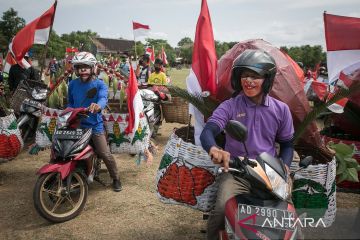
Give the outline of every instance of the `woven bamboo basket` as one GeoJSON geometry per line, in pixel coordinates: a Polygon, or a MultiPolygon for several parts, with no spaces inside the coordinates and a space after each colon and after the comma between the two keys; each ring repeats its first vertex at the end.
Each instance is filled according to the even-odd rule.
{"type": "Polygon", "coordinates": [[[162,108],[164,117],[166,121],[166,122],[173,123],[188,124],[189,120],[189,105],[186,101],[179,97],[173,97],[172,96],[171,101],[172,102],[162,103],[162,108]]]}
{"type": "MultiPolygon", "coordinates": [[[[310,165],[307,169],[303,169],[296,173],[294,178],[293,201],[298,213],[307,212],[307,217],[313,217],[317,219],[321,218],[327,227],[331,225],[334,222],[336,214],[336,161],[334,157],[331,161],[325,164],[310,165]]],[[[295,171],[299,169],[298,162],[293,162],[290,170],[295,171]]]]}
{"type": "Polygon", "coordinates": [[[128,125],[129,114],[115,113],[109,114],[103,114],[104,125],[106,129],[110,147],[111,152],[115,154],[118,153],[127,153],[134,154],[143,153],[149,147],[150,139],[150,129],[146,118],[144,113],[140,113],[140,120],[139,125],[134,135],[133,139],[130,139],[129,134],[124,133],[128,125]]]}
{"type": "Polygon", "coordinates": [[[194,131],[192,127],[189,132],[187,127],[183,127],[173,132],[167,144],[158,170],[156,179],[157,191],[157,195],[161,202],[171,204],[180,204],[205,212],[211,211],[215,203],[218,186],[216,179],[218,166],[213,164],[207,153],[199,146],[194,145],[193,142],[194,131]]]}
{"type": "Polygon", "coordinates": [[[42,88],[47,88],[47,85],[42,82],[38,81],[30,80],[25,80],[21,82],[20,82],[11,99],[10,103],[10,107],[15,110],[14,111],[14,112],[17,116],[19,114],[21,105],[23,101],[27,98],[31,98],[31,90],[30,92],[25,89],[27,89],[25,83],[26,82],[30,87],[31,88],[39,87],[42,88]]]}
{"type": "Polygon", "coordinates": [[[23,140],[22,140],[20,131],[17,126],[16,119],[15,115],[12,112],[11,114],[4,117],[0,117],[0,163],[6,162],[16,157],[20,152],[23,147],[23,140]]]}

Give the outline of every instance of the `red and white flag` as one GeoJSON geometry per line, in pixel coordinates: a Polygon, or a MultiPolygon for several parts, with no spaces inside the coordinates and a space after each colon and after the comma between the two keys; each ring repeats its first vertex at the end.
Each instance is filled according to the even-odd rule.
{"type": "Polygon", "coordinates": [[[136,38],[142,36],[148,36],[150,32],[150,28],[149,25],[146,25],[139,23],[133,21],[133,28],[134,38],[136,38]]]}
{"type": "Polygon", "coordinates": [[[150,48],[152,47],[147,47],[145,50],[145,54],[149,55],[150,57],[151,62],[154,63],[155,61],[155,54],[154,47],[150,48]]]}
{"type": "Polygon", "coordinates": [[[9,73],[10,67],[18,62],[16,62],[16,61],[10,52],[8,52],[5,58],[5,65],[3,71],[3,72],[8,73],[9,73]]]}
{"type": "Polygon", "coordinates": [[[132,140],[140,122],[140,114],[143,110],[143,104],[140,93],[138,89],[137,81],[135,73],[133,69],[132,64],[130,64],[130,74],[129,79],[128,86],[126,90],[127,96],[127,102],[129,114],[129,118],[128,125],[125,131],[129,136],[131,140],[132,140]]]}
{"type": "Polygon", "coordinates": [[[340,16],[328,14],[324,13],[324,18],[325,32],[327,51],[327,61],[329,81],[330,83],[338,79],[341,72],[348,75],[360,68],[360,18],[340,16]]]}
{"type": "MultiPolygon", "coordinates": [[[[192,66],[189,75],[186,80],[187,88],[188,92],[195,94],[201,94],[205,91],[208,91],[211,95],[215,95],[217,90],[216,76],[217,64],[217,60],[211,20],[206,0],[202,0],[201,11],[197,22],[192,59],[192,66]]],[[[199,137],[205,124],[203,115],[192,105],[189,106],[189,112],[195,117],[195,144],[200,145],[199,137]]]]}
{"type": "Polygon", "coordinates": [[[18,32],[9,45],[9,50],[13,55],[15,59],[21,66],[27,68],[31,66],[24,58],[25,54],[29,51],[33,44],[46,44],[48,40],[51,26],[53,23],[57,2],[56,0],[55,3],[44,13],[39,17],[34,20],[28,24],[18,32]]]}
{"type": "Polygon", "coordinates": [[[167,56],[165,52],[163,47],[162,46],[161,57],[161,58],[163,62],[163,64],[167,65],[168,64],[167,57],[167,56]]]}

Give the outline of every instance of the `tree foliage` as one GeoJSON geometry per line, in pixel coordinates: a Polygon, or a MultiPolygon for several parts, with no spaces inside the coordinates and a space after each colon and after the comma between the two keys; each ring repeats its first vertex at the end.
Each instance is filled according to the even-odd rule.
{"type": "MultiPolygon", "coordinates": [[[[90,30],[85,31],[79,31],[63,34],[61,36],[57,35],[55,31],[51,32],[48,46],[47,57],[51,57],[54,56],[60,59],[64,57],[66,47],[73,47],[77,48],[81,51],[87,51],[94,52],[93,46],[91,38],[95,37],[99,37],[97,33],[90,30]]],[[[173,65],[176,58],[181,57],[184,63],[189,64],[192,62],[193,40],[189,37],[184,37],[178,42],[177,47],[173,48],[166,40],[146,38],[146,43],[136,42],[136,51],[138,56],[139,56],[145,53],[145,47],[148,46],[154,47],[155,53],[155,57],[160,57],[162,47],[165,50],[169,63],[173,65]]],[[[280,48],[289,54],[295,61],[302,62],[306,68],[313,68],[317,63],[326,63],[326,56],[321,46],[319,45],[312,46],[308,45],[302,45],[304,46],[286,47],[286,46],[280,48]]],[[[4,54],[11,39],[19,30],[25,26],[25,20],[17,15],[17,11],[12,8],[4,12],[0,22],[0,51],[4,54]]],[[[215,47],[218,60],[219,59],[238,42],[225,42],[215,41],[215,47]]],[[[32,49],[35,58],[42,59],[43,57],[44,45],[35,45],[32,49]]]]}
{"type": "Polygon", "coordinates": [[[317,64],[326,62],[326,55],[323,51],[322,47],[319,45],[312,46],[308,45],[302,45],[304,46],[289,47],[289,48],[284,46],[280,48],[282,50],[288,53],[288,55],[298,62],[302,62],[305,68],[314,68],[317,64]]]}
{"type": "Polygon", "coordinates": [[[16,34],[17,32],[25,26],[25,21],[23,18],[19,17],[17,11],[16,11],[12,8],[10,8],[10,9],[4,12],[2,17],[0,21],[0,50],[1,52],[5,52],[7,48],[8,44],[11,40],[16,34]]]}
{"type": "Polygon", "coordinates": [[[183,62],[187,64],[190,64],[192,61],[193,42],[190,37],[188,37],[184,37],[178,42],[177,57],[179,57],[183,58],[183,62]]]}

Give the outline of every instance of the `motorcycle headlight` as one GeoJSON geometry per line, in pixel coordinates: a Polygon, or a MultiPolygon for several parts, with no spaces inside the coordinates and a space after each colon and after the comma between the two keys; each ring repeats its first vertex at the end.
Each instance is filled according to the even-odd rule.
{"type": "Polygon", "coordinates": [[[46,99],[46,98],[48,91],[47,89],[42,89],[38,90],[34,89],[32,92],[32,97],[37,100],[42,100],[46,99]]]}
{"type": "Polygon", "coordinates": [[[265,164],[265,170],[268,177],[270,181],[273,191],[277,196],[283,200],[287,200],[289,196],[289,189],[290,187],[286,180],[281,177],[276,171],[272,169],[269,165],[265,164]]]}
{"type": "Polygon", "coordinates": [[[67,121],[71,115],[72,113],[73,112],[69,112],[65,114],[58,117],[57,122],[57,128],[62,128],[67,126],[67,121]]]}

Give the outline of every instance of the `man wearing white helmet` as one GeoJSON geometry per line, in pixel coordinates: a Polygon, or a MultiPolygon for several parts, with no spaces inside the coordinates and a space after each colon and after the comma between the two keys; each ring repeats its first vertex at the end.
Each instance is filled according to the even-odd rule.
{"type": "Polygon", "coordinates": [[[85,128],[92,128],[93,134],[92,139],[96,152],[101,159],[103,159],[111,177],[113,180],[113,185],[112,183],[113,190],[117,192],[122,190],[121,184],[116,163],[114,158],[110,152],[104,132],[104,127],[101,112],[105,107],[107,103],[108,89],[105,83],[96,77],[96,73],[97,61],[93,54],[86,52],[80,52],[75,55],[72,61],[73,67],[75,72],[78,77],[77,79],[71,81],[69,85],[68,98],[68,107],[78,108],[79,107],[88,107],[90,113],[89,117],[81,120],[81,126],[85,128]],[[96,87],[97,93],[92,99],[86,98],[86,92],[91,89],[96,87]]]}

